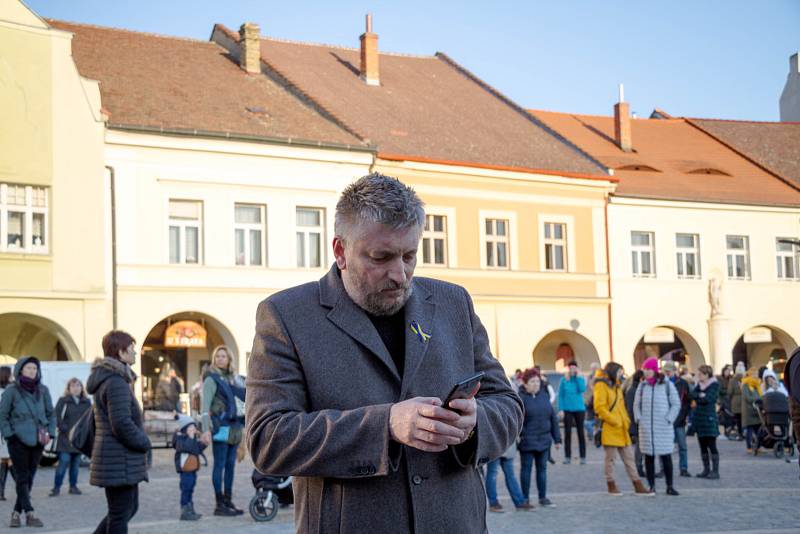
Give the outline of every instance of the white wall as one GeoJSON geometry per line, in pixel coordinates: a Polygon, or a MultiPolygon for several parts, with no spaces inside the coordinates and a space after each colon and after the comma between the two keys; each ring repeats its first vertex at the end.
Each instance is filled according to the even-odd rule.
{"type": "Polygon", "coordinates": [[[710,316],[708,297],[708,280],[716,275],[723,278],[723,312],[729,320],[728,342],[731,349],[739,337],[749,328],[760,325],[772,326],[784,330],[796,341],[800,340],[800,316],[794,311],[800,299],[800,282],[778,280],[776,266],[776,237],[797,237],[800,232],[800,209],[771,208],[710,204],[651,201],[613,197],[609,206],[609,236],[612,289],[612,311],[614,357],[629,370],[633,367],[633,352],[637,343],[648,329],[658,326],[672,326],[683,330],[696,340],[703,352],[705,361],[718,369],[731,360],[710,362],[708,320],[710,316]],[[635,278],[632,274],[630,237],[632,231],[648,231],[655,233],[656,278],[635,278]],[[694,233],[700,235],[700,254],[701,278],[697,280],[679,279],[677,273],[675,233],[694,233]],[[748,235],[750,242],[751,281],[727,280],[726,253],[726,235],[748,235]]]}
{"type": "Polygon", "coordinates": [[[232,334],[238,349],[239,368],[245,372],[245,357],[252,347],[257,303],[275,291],[322,277],[333,260],[329,250],[332,237],[334,208],[342,189],[353,180],[368,173],[372,158],[370,153],[282,146],[255,143],[148,135],[108,130],[106,136],[106,164],[114,167],[116,178],[119,308],[119,326],[143,341],[150,329],[170,314],[187,311],[201,312],[218,320],[232,334]],[[169,198],[203,201],[203,260],[201,265],[169,265],[168,212],[169,198]],[[234,204],[239,202],[266,205],[267,267],[236,266],[234,252],[234,204]],[[326,210],[325,260],[319,269],[298,269],[295,264],[295,210],[297,206],[321,207],[326,210]]]}

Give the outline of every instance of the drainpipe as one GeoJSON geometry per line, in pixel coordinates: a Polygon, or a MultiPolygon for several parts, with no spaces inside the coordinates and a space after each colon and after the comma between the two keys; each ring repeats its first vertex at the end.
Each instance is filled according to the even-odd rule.
{"type": "Polygon", "coordinates": [[[613,346],[612,308],[612,287],[611,280],[610,257],[609,232],[608,215],[609,196],[606,192],[605,199],[605,205],[604,209],[605,215],[605,238],[606,258],[608,282],[608,317],[609,339],[609,353],[610,361],[614,361],[613,346]]]}
{"type": "Polygon", "coordinates": [[[112,266],[111,276],[112,278],[112,326],[115,331],[118,326],[118,308],[117,285],[117,257],[116,234],[116,207],[115,198],[116,194],[115,189],[115,172],[114,167],[106,165],[105,168],[109,171],[110,181],[111,224],[111,244],[112,266]]]}

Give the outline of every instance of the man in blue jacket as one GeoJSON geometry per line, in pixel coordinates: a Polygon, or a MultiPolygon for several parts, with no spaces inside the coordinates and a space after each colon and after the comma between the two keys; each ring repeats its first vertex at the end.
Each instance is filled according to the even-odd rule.
{"type": "Polygon", "coordinates": [[[579,445],[580,462],[582,466],[586,464],[586,443],[584,429],[585,408],[583,395],[586,390],[586,383],[575,361],[569,361],[566,377],[560,381],[558,392],[558,408],[563,411],[565,436],[564,441],[565,458],[563,464],[571,464],[571,430],[575,427],[579,445]]]}

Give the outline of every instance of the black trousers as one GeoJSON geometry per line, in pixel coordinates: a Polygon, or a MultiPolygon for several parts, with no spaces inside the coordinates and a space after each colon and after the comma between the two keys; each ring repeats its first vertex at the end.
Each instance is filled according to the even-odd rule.
{"type": "Polygon", "coordinates": [[[128,523],[137,512],[139,503],[138,488],[138,484],[105,488],[108,512],[94,532],[94,534],[127,534],[128,530],[128,523]]]}
{"type": "Polygon", "coordinates": [[[573,425],[576,429],[578,440],[580,458],[586,458],[586,442],[584,426],[585,411],[564,411],[564,423],[565,437],[564,441],[565,453],[565,458],[571,458],[571,433],[573,425]]]}
{"type": "Polygon", "coordinates": [[[716,443],[716,436],[705,436],[703,437],[698,437],[698,441],[701,449],[701,454],[708,454],[706,453],[714,454],[718,454],[718,451],[716,443]]]}
{"type": "Polygon", "coordinates": [[[39,445],[31,447],[25,444],[15,436],[11,436],[7,441],[10,458],[12,462],[12,473],[15,479],[17,496],[14,511],[21,513],[29,512],[34,510],[31,503],[30,497],[30,493],[37,468],[43,452],[43,446],[39,445]]]}
{"type": "MultiPolygon", "coordinates": [[[[671,454],[659,456],[662,464],[666,481],[667,487],[673,487],[673,466],[671,454]]],[[[646,477],[650,487],[655,487],[655,456],[644,454],[646,477]]]]}

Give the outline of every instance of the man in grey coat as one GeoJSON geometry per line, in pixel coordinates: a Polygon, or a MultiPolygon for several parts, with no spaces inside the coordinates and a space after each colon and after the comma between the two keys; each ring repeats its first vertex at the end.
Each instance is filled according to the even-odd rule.
{"type": "Polygon", "coordinates": [[[522,418],[521,403],[489,349],[488,339],[467,292],[459,286],[430,279],[412,278],[425,217],[418,195],[398,180],[373,173],[349,185],[337,204],[333,251],[337,262],[321,280],[274,294],[259,305],[254,346],[247,371],[246,441],[257,469],[266,474],[294,476],[296,532],[388,533],[486,533],[486,499],[478,467],[501,455],[518,436],[522,418]],[[475,396],[441,406],[453,384],[479,371],[486,373],[475,396]]]}

